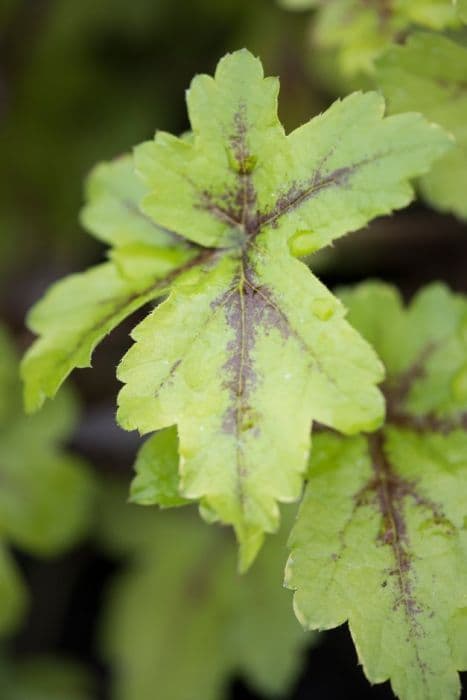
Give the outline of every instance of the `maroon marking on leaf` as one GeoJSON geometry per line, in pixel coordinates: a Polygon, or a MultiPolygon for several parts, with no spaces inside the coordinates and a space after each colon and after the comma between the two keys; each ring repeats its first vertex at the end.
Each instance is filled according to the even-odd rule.
{"type": "Polygon", "coordinates": [[[220,194],[207,191],[201,193],[199,207],[208,211],[220,220],[238,229],[247,237],[255,235],[258,231],[259,214],[257,208],[257,195],[252,181],[251,172],[254,166],[254,157],[249,151],[247,141],[248,127],[245,103],[241,104],[238,111],[234,117],[234,130],[229,140],[232,154],[235,160],[237,176],[237,187],[233,190],[226,189],[224,193],[220,194]]]}
{"type": "MultiPolygon", "coordinates": [[[[266,226],[276,227],[279,220],[282,216],[299,207],[303,202],[308,201],[324,190],[336,186],[344,186],[347,182],[350,175],[355,170],[356,166],[350,166],[337,169],[323,176],[318,169],[309,180],[303,183],[293,183],[286,192],[279,196],[274,206],[271,210],[260,215],[258,224],[260,229],[266,226]]],[[[365,161],[357,165],[363,165],[365,161]]]]}
{"type": "Polygon", "coordinates": [[[420,415],[409,413],[404,405],[415,382],[422,379],[426,376],[426,364],[439,345],[435,343],[430,343],[423,349],[418,358],[411,367],[394,380],[383,385],[382,389],[386,399],[386,423],[401,428],[411,430],[418,433],[433,433],[448,434],[456,430],[467,430],[467,412],[460,412],[453,416],[439,416],[432,412],[420,415]]]}

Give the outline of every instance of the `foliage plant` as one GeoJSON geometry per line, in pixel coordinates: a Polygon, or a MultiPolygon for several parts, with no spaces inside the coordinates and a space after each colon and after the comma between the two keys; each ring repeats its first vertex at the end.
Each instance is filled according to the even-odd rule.
{"type": "MultiPolygon", "coordinates": [[[[137,310],[162,299],[132,331],[133,343],[116,371],[124,386],[119,393],[117,419],[123,428],[149,435],[137,458],[131,498],[135,504],[169,507],[197,503],[203,519],[233,526],[238,543],[240,572],[252,567],[238,586],[231,567],[232,547],[224,533],[192,524],[190,516],[159,515],[141,543],[126,529],[121,536],[137,562],[115,588],[114,599],[124,616],[116,622],[111,603],[103,647],[122,669],[121,700],[136,697],[154,683],[155,663],[133,645],[135,619],[142,614],[148,647],[162,648],[162,634],[182,634],[173,617],[196,616],[176,645],[188,657],[208,625],[215,643],[206,666],[191,667],[191,689],[204,697],[218,697],[226,673],[235,669],[272,693],[288,683],[295,656],[304,643],[299,629],[282,622],[284,591],[268,589],[271,631],[266,649],[256,643],[256,609],[258,591],[280,568],[281,535],[271,538],[260,553],[266,534],[278,531],[281,504],[303,499],[291,535],[285,583],[295,591],[295,614],[310,629],[332,628],[348,620],[364,670],[371,682],[391,681],[395,694],[406,700],[449,700],[459,696],[458,670],[466,668],[467,553],[465,537],[467,369],[467,302],[438,284],[427,288],[406,309],[394,288],[368,283],[336,295],[318,280],[304,260],[340,237],[409,204],[415,196],[413,181],[437,207],[463,215],[461,190],[452,194],[443,174],[460,165],[463,48],[442,39],[440,47],[448,56],[444,69],[411,55],[433,39],[422,34],[375,65],[393,113],[387,116],[381,92],[357,92],[337,101],[327,110],[287,135],[277,116],[278,79],[264,76],[260,61],[244,49],[221,59],[214,76],[196,75],[186,96],[191,130],[180,137],[162,131],[128,156],[97,166],[88,178],[82,223],[109,247],[107,262],[56,283],[33,308],[27,322],[38,337],[24,357],[22,368],[26,408],[33,413],[55,394],[74,368],[90,366],[93,350],[121,321],[137,310]],[[285,630],[281,648],[291,664],[269,662],[277,655],[275,622],[285,630]],[[139,603],[155,590],[154,624],[139,603]],[[400,71],[409,71],[415,90],[398,91],[400,71]],[[425,93],[427,82],[443,94],[435,107],[425,93]],[[193,585],[193,606],[181,580],[193,585]]],[[[410,23],[424,16],[458,24],[460,7],[440,2],[411,2],[410,23]]],[[[182,682],[163,663],[157,681],[181,685],[174,699],[188,696],[182,682]]]]}

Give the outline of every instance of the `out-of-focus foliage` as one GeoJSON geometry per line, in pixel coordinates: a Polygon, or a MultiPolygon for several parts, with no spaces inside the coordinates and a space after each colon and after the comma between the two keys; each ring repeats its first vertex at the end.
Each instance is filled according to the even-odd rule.
{"type": "Polygon", "coordinates": [[[0,697],[4,700],[96,700],[92,681],[88,673],[81,667],[76,664],[66,660],[47,656],[30,657],[17,662],[5,657],[0,658],[0,697]]]}
{"type": "Polygon", "coordinates": [[[26,417],[23,412],[18,374],[18,364],[11,342],[4,330],[0,328],[0,540],[2,544],[0,560],[0,633],[6,633],[14,627],[24,608],[25,591],[8,551],[4,546],[9,543],[33,555],[44,556],[56,555],[72,545],[85,533],[90,523],[94,490],[94,482],[88,467],[82,460],[64,451],[63,444],[69,437],[77,418],[76,402],[69,393],[64,392],[40,414],[33,417],[26,417]]]}
{"type": "Polygon", "coordinates": [[[451,212],[467,220],[467,48],[440,35],[420,33],[412,36],[404,46],[391,47],[377,63],[376,81],[386,96],[389,112],[419,111],[432,121],[441,125],[455,137],[457,146],[439,160],[431,171],[420,180],[420,191],[428,202],[442,211],[451,212]]]}
{"type": "Polygon", "coordinates": [[[126,559],[126,569],[114,580],[109,594],[102,632],[102,650],[113,671],[113,700],[152,700],[155,696],[169,700],[185,700],[190,697],[217,700],[226,697],[230,679],[238,675],[268,697],[282,696],[295,680],[300,669],[303,651],[314,638],[303,632],[291,613],[291,597],[281,585],[286,554],[285,543],[295,509],[288,509],[284,514],[284,523],[280,533],[268,541],[251,570],[242,577],[236,571],[236,547],[229,531],[207,527],[189,510],[159,513],[149,509],[124,504],[125,489],[106,483],[104,504],[101,510],[101,541],[107,550],[126,559]]]}
{"type": "Polygon", "coordinates": [[[246,44],[263,55],[273,71],[288,71],[289,97],[284,113],[309,114],[311,90],[294,90],[297,79],[294,67],[304,29],[295,17],[284,18],[283,13],[268,0],[195,0],[184,4],[183,11],[174,11],[172,0],[51,0],[33,3],[5,0],[0,5],[0,29],[3,57],[0,73],[0,116],[2,123],[2,156],[0,168],[0,269],[6,274],[11,260],[27,264],[37,256],[51,264],[59,257],[71,258],[75,266],[97,253],[89,238],[76,246],[78,230],[76,216],[80,204],[82,179],[95,162],[127,150],[130,145],[151,136],[155,127],[181,131],[186,127],[183,102],[183,89],[195,71],[209,70],[226,50],[246,44]]]}
{"type": "Polygon", "coordinates": [[[282,6],[294,9],[317,8],[312,27],[312,41],[317,48],[336,50],[340,68],[345,75],[352,76],[361,72],[365,73],[372,72],[375,58],[390,44],[403,38],[413,28],[419,26],[436,30],[457,27],[459,23],[456,12],[451,0],[376,0],[369,2],[361,0],[306,0],[281,0],[282,6]]]}

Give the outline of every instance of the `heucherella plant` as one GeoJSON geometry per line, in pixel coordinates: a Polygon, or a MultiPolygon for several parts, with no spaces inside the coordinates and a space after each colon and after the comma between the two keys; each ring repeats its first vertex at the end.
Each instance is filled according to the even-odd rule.
{"type": "Polygon", "coordinates": [[[296,591],[294,605],[298,619],[310,629],[329,629],[348,621],[361,663],[370,681],[377,683],[390,679],[394,692],[403,700],[454,700],[460,696],[458,670],[467,670],[467,298],[449,292],[443,285],[431,285],[418,294],[408,308],[404,308],[398,292],[384,284],[368,283],[341,295],[349,311],[349,320],[375,346],[388,371],[383,390],[388,408],[384,427],[369,435],[343,437],[329,431],[316,435],[306,491],[289,543],[291,550],[285,582],[296,591]]]}
{"type": "Polygon", "coordinates": [[[32,555],[46,557],[59,554],[76,543],[85,533],[90,524],[94,489],[94,482],[87,464],[81,459],[66,452],[61,445],[70,435],[77,417],[76,404],[69,392],[64,392],[39,415],[25,416],[21,404],[17,357],[11,341],[4,329],[0,326],[0,636],[12,633],[24,612],[27,601],[27,591],[9,549],[10,544],[32,555]]]}
{"type": "Polygon", "coordinates": [[[132,333],[135,343],[119,365],[118,377],[125,385],[119,395],[118,421],[124,428],[148,433],[177,424],[180,459],[180,494],[184,499],[200,501],[203,517],[233,525],[240,545],[240,565],[244,570],[253,561],[266,533],[276,531],[279,519],[278,502],[294,501],[300,496],[310,443],[310,427],[313,420],[349,435],[378,427],[385,412],[383,398],[376,386],[383,378],[383,368],[372,348],[345,319],[345,308],[297,257],[316,251],[346,233],[362,227],[374,217],[407,205],[414,198],[410,180],[427,172],[434,160],[446,152],[452,141],[442,129],[413,113],[384,117],[384,99],[376,93],[353,94],[286,136],[277,116],[278,79],[264,77],[260,61],[244,49],[221,59],[214,78],[202,74],[194,79],[187,96],[192,133],[180,138],[161,132],[135,150],[136,179],[127,158],[98,168],[91,176],[83,220],[92,233],[112,244],[109,262],[56,284],[31,312],[28,325],[40,336],[26,355],[22,368],[27,409],[34,410],[55,392],[73,368],[88,366],[94,346],[130,312],[159,297],[168,296],[132,333]]]}

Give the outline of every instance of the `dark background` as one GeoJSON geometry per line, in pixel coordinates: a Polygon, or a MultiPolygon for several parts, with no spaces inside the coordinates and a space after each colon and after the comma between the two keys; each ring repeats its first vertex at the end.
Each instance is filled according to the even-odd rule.
{"type": "MultiPolygon", "coordinates": [[[[219,58],[228,51],[244,46],[261,56],[267,74],[279,74],[282,86],[280,114],[289,129],[325,108],[335,97],[323,82],[308,45],[308,15],[283,12],[270,0],[194,0],[184,3],[160,0],[6,0],[0,8],[1,53],[0,84],[1,155],[0,170],[0,313],[23,350],[31,340],[22,323],[27,308],[54,279],[103,259],[103,247],[83,232],[78,223],[83,178],[94,163],[128,151],[132,145],[151,137],[156,127],[178,133],[188,128],[183,93],[195,73],[212,72],[219,58]]],[[[467,227],[453,218],[437,214],[418,203],[407,210],[372,224],[370,228],[336,244],[333,250],[317,260],[316,268],[324,282],[332,286],[377,277],[396,283],[407,297],[429,280],[445,280],[457,291],[466,291],[467,227]]],[[[95,668],[99,681],[99,698],[108,700],[108,674],[94,652],[96,624],[106,585],[122,563],[104,557],[90,541],[57,560],[46,563],[17,554],[33,595],[33,605],[25,625],[12,644],[16,653],[56,651],[74,656],[95,668]]],[[[98,472],[118,474],[129,481],[138,439],[117,429],[113,423],[116,391],[115,366],[129,344],[128,333],[135,321],[134,317],[114,333],[96,353],[93,371],[85,370],[73,377],[84,405],[84,416],[71,445],[92,462],[98,472]]],[[[387,685],[371,688],[360,671],[347,628],[324,634],[321,644],[310,652],[307,665],[294,691],[286,699],[392,698],[387,685]]],[[[233,684],[231,698],[258,698],[239,681],[233,684]]]]}

